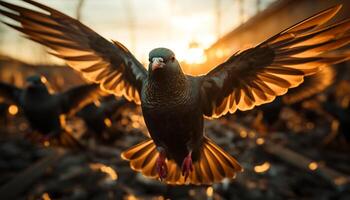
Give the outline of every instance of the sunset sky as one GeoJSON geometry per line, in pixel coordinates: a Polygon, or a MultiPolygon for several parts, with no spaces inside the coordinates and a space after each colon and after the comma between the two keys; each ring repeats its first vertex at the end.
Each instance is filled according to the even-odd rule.
{"type": "MultiPolygon", "coordinates": [[[[201,54],[201,52],[193,51],[189,52],[189,48],[191,43],[200,51],[208,47],[217,40],[219,36],[222,36],[236,27],[240,24],[241,20],[239,13],[239,0],[85,0],[82,9],[81,21],[106,38],[120,41],[132,51],[141,61],[146,62],[149,51],[156,47],[166,47],[172,49],[176,54],[179,60],[191,62],[195,62],[189,54],[201,54]],[[219,27],[217,24],[218,20],[217,14],[220,9],[221,18],[219,27]]],[[[26,39],[21,38],[19,33],[1,24],[0,27],[0,53],[26,61],[37,63],[53,62],[57,62],[47,55],[44,48],[26,39]]],[[[71,16],[76,17],[76,10],[79,0],[37,0],[60,11],[71,16]]],[[[254,15],[257,10],[256,4],[257,0],[244,0],[243,3],[245,13],[244,18],[245,20],[254,15]]],[[[261,7],[262,9],[275,0],[261,0],[261,7]]],[[[28,5],[20,1],[11,0],[5,0],[22,5],[28,5]]]]}

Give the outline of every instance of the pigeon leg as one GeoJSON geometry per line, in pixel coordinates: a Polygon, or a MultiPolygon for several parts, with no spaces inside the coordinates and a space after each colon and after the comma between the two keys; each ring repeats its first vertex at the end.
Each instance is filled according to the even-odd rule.
{"type": "Polygon", "coordinates": [[[186,181],[189,175],[193,170],[192,157],[192,151],[190,151],[188,155],[187,155],[183,161],[182,166],[182,175],[185,176],[185,181],[186,181]]]}
{"type": "Polygon", "coordinates": [[[156,164],[158,174],[161,181],[166,178],[168,171],[167,166],[165,160],[166,162],[166,153],[164,148],[160,147],[158,147],[157,150],[159,151],[159,155],[157,159],[156,164]]]}

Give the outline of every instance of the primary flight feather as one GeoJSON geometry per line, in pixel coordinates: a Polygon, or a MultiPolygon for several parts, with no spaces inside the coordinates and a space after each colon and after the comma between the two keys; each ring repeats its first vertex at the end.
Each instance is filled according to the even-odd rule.
{"type": "Polygon", "coordinates": [[[80,72],[89,79],[100,84],[103,89],[117,95],[121,95],[141,105],[144,117],[151,139],[133,147],[123,153],[122,157],[130,161],[130,165],[134,170],[139,171],[148,177],[159,178],[170,184],[210,184],[220,181],[225,178],[232,178],[242,168],[236,160],[203,134],[203,118],[217,118],[228,113],[233,113],[237,110],[248,110],[256,106],[273,101],[275,97],[286,93],[289,88],[295,87],[302,83],[304,76],[313,74],[326,65],[337,63],[348,59],[349,55],[326,56],[325,53],[347,45],[350,41],[348,33],[350,23],[349,19],[324,27],[320,27],[327,22],[341,9],[340,4],[319,13],[281,32],[255,47],[234,55],[204,76],[190,76],[183,73],[174,53],[170,50],[165,48],[156,48],[150,52],[148,70],[121,44],[115,41],[110,42],[80,22],[56,10],[31,0],[24,1],[41,9],[43,13],[4,2],[0,4],[12,11],[0,10],[0,13],[20,23],[20,25],[4,23],[25,34],[28,38],[44,45],[52,49],[52,54],[65,59],[69,66],[80,72]]]}

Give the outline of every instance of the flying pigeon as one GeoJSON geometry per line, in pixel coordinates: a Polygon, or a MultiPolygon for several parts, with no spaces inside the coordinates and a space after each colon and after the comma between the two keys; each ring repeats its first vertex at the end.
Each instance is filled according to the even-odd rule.
{"type": "Polygon", "coordinates": [[[284,95],[277,98],[271,103],[260,106],[257,110],[262,114],[262,118],[258,116],[253,124],[257,125],[256,129],[260,129],[260,132],[271,131],[271,128],[270,130],[262,124],[259,123],[260,118],[268,125],[273,127],[274,124],[279,124],[281,109],[287,106],[293,108],[294,110],[298,110],[302,109],[302,102],[320,93],[328,88],[334,81],[335,74],[335,70],[330,66],[324,66],[321,70],[314,74],[309,76],[305,76],[303,81],[298,87],[292,88],[284,95]]]}
{"type": "Polygon", "coordinates": [[[204,118],[217,118],[228,113],[233,113],[237,110],[249,110],[259,105],[273,101],[275,97],[286,93],[289,88],[295,87],[302,83],[304,76],[313,74],[325,65],[337,63],[348,59],[348,55],[325,56],[324,53],[337,49],[349,43],[349,36],[345,34],[349,29],[350,23],[348,19],[328,26],[320,27],[330,20],[341,8],[340,4],[319,13],[298,23],[270,38],[253,48],[235,54],[206,74],[201,76],[192,76],[184,74],[177,59],[172,51],[166,48],[156,48],[149,53],[149,61],[148,70],[137,60],[127,48],[117,41],[110,42],[80,22],[54,9],[31,0],[23,0],[45,12],[32,10],[4,2],[0,4],[11,11],[1,10],[0,13],[20,23],[16,25],[4,22],[9,26],[23,33],[30,39],[51,48],[53,54],[65,60],[69,66],[80,72],[87,78],[101,85],[101,88],[118,96],[123,96],[127,99],[141,105],[145,122],[150,134],[151,138],[121,153],[123,158],[130,161],[131,168],[151,178],[158,178],[169,184],[210,184],[221,181],[225,178],[232,178],[243,169],[236,160],[205,135],[203,129],[204,118]]]}
{"type": "MultiPolygon", "coordinates": [[[[51,94],[46,86],[44,77],[42,76],[35,75],[27,78],[26,82],[27,86],[22,89],[6,83],[0,82],[0,98],[3,98],[7,101],[16,104],[23,112],[33,130],[35,130],[44,135],[44,140],[55,139],[60,139],[61,133],[66,133],[62,128],[63,124],[62,117],[59,115],[67,115],[72,113],[88,103],[95,97],[99,88],[99,84],[91,84],[79,86],[62,93],[51,94]]],[[[64,135],[66,141],[72,145],[75,143],[74,138],[70,137],[68,133],[64,135]]]]}
{"type": "Polygon", "coordinates": [[[298,87],[290,89],[287,94],[282,96],[282,100],[284,104],[289,105],[294,104],[311,97],[320,93],[325,90],[330,86],[333,84],[336,73],[333,67],[331,66],[326,66],[321,69],[321,70],[314,74],[310,76],[306,76],[303,81],[298,87]]]}

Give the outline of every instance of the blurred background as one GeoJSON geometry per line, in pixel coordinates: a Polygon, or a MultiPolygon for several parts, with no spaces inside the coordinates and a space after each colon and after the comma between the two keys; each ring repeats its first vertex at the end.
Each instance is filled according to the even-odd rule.
{"type": "MultiPolygon", "coordinates": [[[[220,119],[206,122],[206,133],[239,160],[246,170],[234,180],[228,180],[212,186],[167,186],[157,181],[146,179],[129,168],[128,163],[121,160],[119,156],[120,152],[144,139],[147,132],[141,114],[140,108],[115,97],[103,99],[92,104],[97,108],[114,101],[113,111],[105,111],[101,119],[102,129],[90,126],[97,120],[88,121],[81,112],[68,118],[67,127],[76,138],[89,147],[89,151],[73,151],[61,146],[40,143],[27,136],[32,134],[28,124],[17,106],[0,99],[0,199],[14,199],[163,199],[343,199],[350,199],[349,183],[350,167],[350,62],[344,62],[328,68],[319,75],[319,88],[305,96],[278,98],[274,103],[246,112],[238,112],[220,119]]],[[[350,1],[345,0],[159,0],[39,0],[38,1],[78,19],[106,38],[116,40],[122,43],[146,66],[148,65],[148,52],[157,47],[167,47],[174,51],[185,72],[194,75],[204,74],[236,52],[252,47],[297,22],[331,6],[342,3],[343,7],[333,22],[350,17],[350,1]]],[[[63,61],[49,55],[44,47],[24,38],[17,32],[0,23],[0,81],[23,87],[26,77],[35,74],[44,75],[54,90],[59,92],[87,82],[65,65],[63,61]]],[[[32,8],[21,1],[5,0],[26,7],[32,8]]],[[[87,108],[88,115],[98,112],[87,108]]],[[[349,45],[341,51],[350,51],[349,45]]]]}

